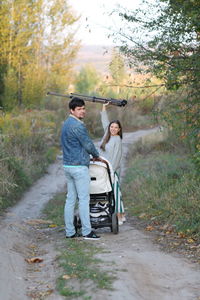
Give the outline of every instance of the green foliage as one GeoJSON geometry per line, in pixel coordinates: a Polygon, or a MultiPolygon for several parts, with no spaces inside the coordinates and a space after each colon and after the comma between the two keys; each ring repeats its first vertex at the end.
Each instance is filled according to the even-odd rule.
{"type": "Polygon", "coordinates": [[[93,103],[87,102],[86,105],[87,114],[85,119],[84,120],[85,123],[88,129],[89,135],[90,133],[91,138],[101,138],[103,135],[103,130],[100,118],[100,112],[102,108],[102,105],[100,104],[96,104],[94,105],[93,103]]]}
{"type": "Polygon", "coordinates": [[[23,191],[26,187],[30,186],[31,182],[30,178],[28,177],[23,168],[23,166],[22,162],[18,160],[14,157],[9,157],[7,160],[8,170],[13,173],[12,174],[14,178],[15,183],[17,192],[19,192],[23,191]]]}
{"type": "Polygon", "coordinates": [[[76,22],[78,18],[74,17],[65,0],[56,0],[48,3],[43,0],[37,0],[33,1],[25,0],[13,0],[15,1],[2,0],[0,8],[0,68],[1,72],[0,79],[1,86],[0,91],[0,100],[5,110],[15,108],[16,106],[31,107],[38,107],[43,99],[47,89],[66,89],[72,80],[71,78],[72,62],[76,54],[78,48],[78,44],[74,43],[74,31],[72,25],[76,22]]]}
{"type": "Polygon", "coordinates": [[[151,113],[154,107],[155,103],[155,101],[153,97],[147,97],[149,98],[145,98],[144,100],[139,101],[138,106],[142,113],[145,114],[151,113]]]}
{"type": "Polygon", "coordinates": [[[118,33],[118,37],[122,43],[121,50],[128,59],[130,67],[139,69],[142,73],[149,72],[164,80],[166,88],[171,91],[184,90],[184,95],[180,95],[179,102],[170,102],[170,109],[168,113],[170,126],[174,126],[170,121],[173,119],[177,125],[177,118],[184,127],[184,131],[191,145],[195,145],[191,149],[192,156],[198,168],[200,167],[199,162],[200,151],[199,150],[199,103],[200,83],[199,85],[200,71],[200,55],[199,24],[200,10],[199,1],[173,1],[158,0],[151,3],[144,0],[144,5],[134,11],[121,10],[116,12],[124,22],[123,26],[118,33]]]}
{"type": "MultiPolygon", "coordinates": [[[[115,277],[107,271],[102,271],[99,266],[102,260],[93,257],[95,254],[99,253],[101,249],[96,247],[93,245],[89,245],[82,241],[68,241],[67,246],[67,251],[65,250],[60,256],[60,264],[64,270],[65,274],[66,274],[70,277],[74,277],[78,279],[78,280],[82,282],[85,280],[92,280],[98,288],[105,289],[111,289],[111,284],[115,277]]],[[[58,281],[64,283],[62,286],[61,294],[65,294],[67,289],[67,296],[69,296],[69,288],[67,283],[64,278],[60,277],[58,281]]],[[[73,289],[71,289],[71,293],[75,293],[73,289]]],[[[83,291],[80,290],[81,293],[82,295],[83,291]]]]}
{"type": "Polygon", "coordinates": [[[0,140],[1,138],[0,148],[0,210],[11,205],[16,202],[16,201],[30,184],[40,176],[43,174],[49,163],[55,160],[59,136],[57,127],[61,128],[61,120],[58,122],[59,117],[57,113],[46,111],[38,112],[40,111],[27,111],[26,113],[22,114],[15,112],[17,114],[5,114],[0,117],[0,140]]]}
{"type": "Polygon", "coordinates": [[[58,150],[56,147],[49,147],[46,152],[46,156],[45,154],[48,163],[52,163],[50,162],[55,161],[58,150]]]}
{"type": "Polygon", "coordinates": [[[33,63],[26,66],[23,84],[22,93],[23,103],[25,107],[30,108],[36,108],[40,107],[45,93],[45,89],[47,78],[47,74],[43,68],[39,68],[38,66],[33,63]]]}
{"type": "Polygon", "coordinates": [[[75,83],[75,89],[77,93],[79,93],[89,95],[93,93],[98,85],[100,79],[98,74],[94,67],[90,66],[91,65],[87,65],[81,69],[76,78],[75,83]]]}
{"type": "Polygon", "coordinates": [[[0,185],[1,189],[0,196],[1,201],[0,202],[0,210],[7,207],[7,206],[12,205],[16,202],[17,197],[31,184],[31,179],[27,173],[25,171],[23,164],[23,162],[15,157],[11,156],[7,156],[9,155],[1,146],[0,149],[0,173],[5,175],[1,177],[0,181],[0,185]],[[14,193],[15,197],[12,198],[12,197],[14,193]]]}
{"type": "Polygon", "coordinates": [[[2,101],[2,105],[6,110],[10,110],[14,107],[17,106],[17,94],[18,90],[17,81],[17,77],[15,71],[11,68],[9,68],[6,74],[5,73],[3,84],[4,82],[4,90],[2,90],[3,94],[2,101]]]}
{"type": "Polygon", "coordinates": [[[7,69],[5,64],[0,64],[0,108],[2,108],[3,104],[3,99],[2,95],[4,91],[4,77],[6,73],[6,69],[7,69]]]}
{"type": "Polygon", "coordinates": [[[122,84],[126,74],[125,69],[125,65],[124,60],[121,54],[115,49],[114,48],[112,55],[111,61],[109,65],[110,72],[113,80],[115,84],[119,85],[122,84]]]}
{"type": "Polygon", "coordinates": [[[43,211],[47,218],[51,220],[58,226],[64,226],[64,218],[63,218],[65,199],[66,197],[64,193],[63,192],[55,195],[55,197],[48,202],[43,211]]]}
{"type": "Polygon", "coordinates": [[[177,92],[172,92],[168,95],[162,98],[162,105],[158,109],[154,111],[157,119],[159,123],[162,123],[169,127],[173,129],[173,134],[175,134],[178,139],[188,145],[188,151],[192,154],[191,156],[198,170],[200,166],[199,161],[200,157],[199,130],[200,123],[199,119],[196,119],[198,114],[197,109],[198,111],[198,104],[190,106],[190,102],[188,102],[188,91],[184,88],[180,88],[177,92]]]}
{"type": "Polygon", "coordinates": [[[199,204],[200,193],[199,184],[199,180],[194,170],[194,166],[189,157],[182,153],[183,152],[175,153],[169,152],[169,149],[165,149],[165,144],[161,144],[159,151],[155,149],[150,151],[145,151],[145,148],[132,160],[125,179],[124,192],[125,202],[133,215],[146,214],[150,220],[152,218],[157,221],[175,226],[177,232],[181,231],[199,238],[200,227],[199,218],[200,213],[199,204]]]}

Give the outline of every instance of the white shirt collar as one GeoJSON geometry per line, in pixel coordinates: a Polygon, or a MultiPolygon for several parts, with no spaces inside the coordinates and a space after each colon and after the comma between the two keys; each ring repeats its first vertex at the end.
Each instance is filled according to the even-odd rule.
{"type": "Polygon", "coordinates": [[[78,118],[72,114],[69,115],[69,116],[74,118],[82,123],[85,123],[82,121],[78,118]]]}

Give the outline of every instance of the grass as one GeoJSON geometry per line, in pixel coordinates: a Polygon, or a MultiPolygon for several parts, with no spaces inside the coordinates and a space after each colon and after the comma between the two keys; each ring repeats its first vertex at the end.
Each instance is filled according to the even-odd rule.
{"type": "Polygon", "coordinates": [[[49,164],[54,161],[58,150],[57,118],[57,114],[47,111],[28,111],[23,110],[19,111],[15,111],[12,113],[7,113],[0,115],[0,212],[2,212],[8,207],[14,205],[26,189],[45,172],[49,164]]]}
{"type": "MultiPolygon", "coordinates": [[[[62,270],[62,273],[57,280],[57,288],[60,294],[70,299],[72,297],[82,297],[82,299],[89,299],[91,298],[87,295],[88,289],[86,285],[89,280],[93,289],[105,289],[112,290],[112,283],[115,278],[113,274],[113,267],[110,271],[108,266],[105,267],[105,262],[98,258],[96,258],[96,255],[102,253],[103,249],[98,245],[98,247],[80,238],[81,239],[66,239],[65,244],[63,247],[65,249],[60,249],[60,254],[58,257],[58,263],[62,270]]],[[[62,228],[64,227],[64,217],[63,215],[64,211],[65,195],[64,193],[60,193],[53,198],[47,205],[44,210],[46,217],[59,227],[62,228]]]]}
{"type": "Polygon", "coordinates": [[[138,216],[142,215],[146,217],[147,220],[152,220],[166,224],[171,224],[177,232],[183,232],[188,235],[192,236],[196,239],[200,239],[200,209],[199,202],[200,196],[199,179],[194,169],[194,166],[189,157],[185,154],[172,152],[161,146],[158,151],[158,145],[156,148],[152,147],[153,148],[146,153],[144,149],[139,153],[135,154],[129,163],[129,165],[123,187],[124,200],[130,214],[138,216]]]}
{"type": "MultiPolygon", "coordinates": [[[[67,240],[66,245],[65,251],[62,252],[59,257],[59,263],[63,270],[64,274],[67,274],[67,278],[71,279],[75,279],[82,283],[90,281],[93,282],[93,288],[106,289],[112,289],[112,283],[115,277],[107,271],[102,271],[101,268],[103,261],[99,259],[95,258],[95,255],[101,252],[102,249],[93,245],[89,244],[85,241],[81,240],[67,240]]],[[[84,284],[80,291],[74,291],[72,286],[71,289],[68,282],[63,275],[58,278],[57,282],[57,286],[61,294],[67,296],[71,295],[76,296],[85,295],[84,284]]]]}
{"type": "Polygon", "coordinates": [[[59,193],[52,198],[45,207],[43,211],[43,212],[47,217],[47,218],[51,220],[58,226],[64,227],[64,210],[65,198],[65,194],[63,193],[59,193]]]}

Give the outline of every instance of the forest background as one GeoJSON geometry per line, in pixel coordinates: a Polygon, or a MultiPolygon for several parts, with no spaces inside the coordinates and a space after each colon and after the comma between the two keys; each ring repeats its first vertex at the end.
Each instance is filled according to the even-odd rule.
{"type": "MultiPolygon", "coordinates": [[[[194,242],[199,239],[200,216],[199,201],[200,197],[199,184],[200,150],[199,138],[200,52],[200,34],[199,21],[200,11],[199,0],[144,1],[144,5],[133,11],[120,7],[112,10],[112,17],[122,19],[118,31],[110,30],[117,45],[113,50],[106,74],[100,73],[93,65],[85,65],[78,71],[73,67],[81,45],[75,38],[74,25],[78,20],[65,0],[56,0],[49,2],[42,0],[2,0],[0,10],[0,104],[1,108],[0,125],[0,207],[1,211],[14,204],[31,184],[44,173],[49,163],[53,162],[59,152],[59,138],[61,125],[68,111],[68,104],[65,99],[46,96],[47,90],[67,94],[71,92],[129,100],[126,108],[110,108],[109,116],[121,119],[125,132],[159,125],[168,130],[167,138],[161,142],[152,142],[145,145],[139,144],[133,150],[130,165],[124,185],[124,195],[131,213],[158,222],[169,224],[179,233],[192,236],[194,242]]],[[[101,106],[88,103],[88,115],[86,123],[93,138],[99,138],[102,134],[99,113],[101,106]]]]}

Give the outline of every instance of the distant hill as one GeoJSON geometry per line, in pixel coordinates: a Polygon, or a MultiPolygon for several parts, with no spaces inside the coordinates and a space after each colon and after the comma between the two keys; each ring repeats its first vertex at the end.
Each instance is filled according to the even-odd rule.
{"type": "Polygon", "coordinates": [[[104,74],[107,73],[109,69],[108,66],[111,60],[112,48],[111,46],[90,45],[89,45],[87,46],[82,46],[79,51],[78,54],[77,58],[75,61],[75,68],[76,70],[80,70],[84,65],[88,64],[93,65],[96,69],[98,71],[104,74]]]}

